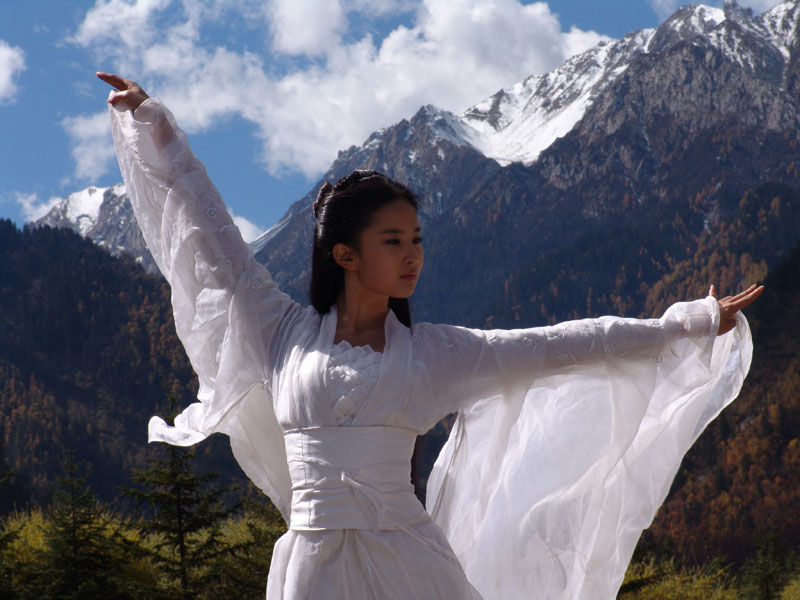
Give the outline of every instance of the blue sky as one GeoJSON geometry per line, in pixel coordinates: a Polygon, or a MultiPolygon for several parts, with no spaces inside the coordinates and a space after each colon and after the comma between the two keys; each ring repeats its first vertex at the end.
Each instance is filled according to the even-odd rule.
{"type": "MultiPolygon", "coordinates": [[[[96,70],[114,71],[139,81],[147,91],[164,99],[190,137],[195,152],[203,161],[248,239],[278,220],[289,204],[307,192],[341,149],[362,143],[371,132],[412,115],[420,105],[429,103],[458,113],[503,87],[529,76],[554,69],[568,57],[607,37],[616,38],[636,29],[654,27],[683,3],[676,0],[556,0],[533,2],[503,0],[0,0],[0,216],[21,224],[42,214],[55,200],[91,185],[106,186],[121,181],[112,150],[105,106],[107,86],[93,77],[96,70]]],[[[777,4],[777,0],[739,0],[757,13],[777,4]]]]}

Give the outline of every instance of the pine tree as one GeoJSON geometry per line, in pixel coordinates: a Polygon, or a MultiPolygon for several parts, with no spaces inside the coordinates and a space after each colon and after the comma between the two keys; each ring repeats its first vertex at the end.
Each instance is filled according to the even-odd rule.
{"type": "Polygon", "coordinates": [[[2,436],[0,436],[0,517],[9,514],[12,510],[22,508],[25,503],[24,491],[15,470],[9,467],[6,459],[4,446],[2,436]]]}
{"type": "Polygon", "coordinates": [[[100,504],[86,485],[88,475],[69,451],[62,462],[63,474],[59,481],[60,485],[46,513],[47,521],[45,536],[47,547],[42,557],[41,568],[34,578],[34,590],[26,590],[34,597],[87,600],[92,598],[108,600],[130,598],[130,594],[124,591],[118,575],[124,562],[122,547],[107,533],[111,527],[100,504]]]}
{"type": "Polygon", "coordinates": [[[170,582],[169,587],[185,600],[203,597],[215,597],[214,593],[220,574],[218,570],[223,557],[246,550],[250,543],[225,544],[221,537],[221,529],[224,522],[238,510],[238,506],[226,507],[223,500],[234,488],[211,489],[209,484],[218,477],[215,473],[195,474],[193,468],[195,450],[166,445],[162,450],[163,457],[151,460],[148,468],[134,473],[133,479],[140,485],[140,489],[129,489],[123,491],[135,498],[140,506],[150,506],[151,518],[143,520],[142,531],[153,541],[153,549],[148,552],[153,561],[170,582]]]}

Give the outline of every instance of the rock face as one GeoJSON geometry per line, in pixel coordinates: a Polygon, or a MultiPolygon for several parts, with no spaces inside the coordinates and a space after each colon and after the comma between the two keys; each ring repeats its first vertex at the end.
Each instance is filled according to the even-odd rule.
{"type": "MultiPolygon", "coordinates": [[[[413,117],[373,134],[362,146],[342,151],[323,179],[333,181],[356,168],[375,168],[407,184],[420,195],[426,251],[426,271],[414,299],[415,317],[481,326],[514,326],[596,313],[641,314],[661,307],[667,299],[658,286],[678,265],[710,247],[733,227],[742,227],[736,252],[771,265],[800,238],[797,203],[800,117],[797,96],[800,53],[797,31],[800,2],[791,0],[757,17],[730,1],[721,9],[687,5],[655,30],[638,31],[574,57],[553,73],[528,79],[496,94],[458,116],[426,106],[413,117]],[[743,196],[772,201],[764,186],[777,186],[784,216],[770,221],[788,231],[780,244],[766,244],[747,233],[741,216],[743,196]]],[[[321,182],[257,243],[258,254],[287,292],[304,299],[313,223],[310,207],[321,182]]],[[[734,284],[758,271],[744,266],[725,275],[734,284]]],[[[704,291],[684,288],[677,290],[696,296],[704,291]]]]}
{"type": "Polygon", "coordinates": [[[70,195],[55,206],[42,218],[28,225],[34,227],[46,226],[71,229],[101,246],[115,256],[125,254],[131,256],[149,272],[157,274],[158,270],[150,253],[147,249],[135,219],[124,185],[119,184],[106,188],[91,187],[70,195]]]}

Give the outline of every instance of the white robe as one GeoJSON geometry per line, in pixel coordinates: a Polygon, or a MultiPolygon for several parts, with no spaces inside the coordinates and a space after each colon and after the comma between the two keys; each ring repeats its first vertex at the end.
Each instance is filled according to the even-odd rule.
{"type": "Polygon", "coordinates": [[[344,425],[328,399],[328,363],[336,326],[335,310],[324,316],[281,293],[241,238],[217,192],[165,106],[150,98],[135,112],[111,108],[112,128],[122,174],[142,232],[159,268],[170,283],[177,330],[200,381],[198,401],[185,409],[172,427],[156,416],[150,421],[149,440],[189,446],[218,431],[229,435],[234,455],[246,474],[268,495],[290,524],[290,531],[275,545],[267,598],[379,598],[592,599],[614,598],[641,531],[652,522],[685,453],[703,429],[738,393],[749,366],[752,348],[747,321],[739,314],[735,330],[717,338],[718,308],[713,298],[673,305],[660,319],[641,320],[604,317],[533,329],[484,331],[421,322],[408,330],[390,314],[386,321],[386,343],[375,385],[344,425]],[[384,430],[408,465],[408,433],[424,433],[446,414],[458,413],[453,431],[437,461],[428,483],[428,515],[401,491],[395,464],[382,471],[369,463],[370,455],[390,457],[379,441],[384,430]],[[305,455],[305,449],[322,448],[322,458],[305,455]],[[355,438],[359,453],[347,453],[355,438]]]}

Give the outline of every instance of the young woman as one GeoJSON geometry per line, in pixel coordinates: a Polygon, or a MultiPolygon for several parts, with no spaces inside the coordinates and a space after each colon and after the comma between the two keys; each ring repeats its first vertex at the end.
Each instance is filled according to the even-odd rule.
{"type": "Polygon", "coordinates": [[[640,320],[605,317],[528,330],[484,331],[424,323],[411,325],[407,303],[422,269],[423,253],[415,197],[406,188],[373,171],[357,172],[321,189],[313,208],[316,217],[310,307],[302,307],[280,292],[239,235],[215,189],[167,109],[130,80],[100,72],[99,77],[119,90],[110,94],[112,128],[122,174],[142,232],[159,267],[171,284],[176,327],[200,380],[199,398],[170,425],[155,417],[150,421],[149,439],[182,445],[194,444],[215,432],[226,432],[241,468],[276,503],[290,527],[275,546],[267,589],[268,599],[411,599],[614,598],[641,530],[647,527],[666,494],[684,453],[711,419],[737,395],[750,363],[751,345],[746,321],[738,312],[762,292],[754,286],[732,298],[701,300],[673,305],[660,319],[640,320]],[[429,481],[427,510],[415,499],[408,475],[414,439],[450,412],[459,415],[429,481]]]}

